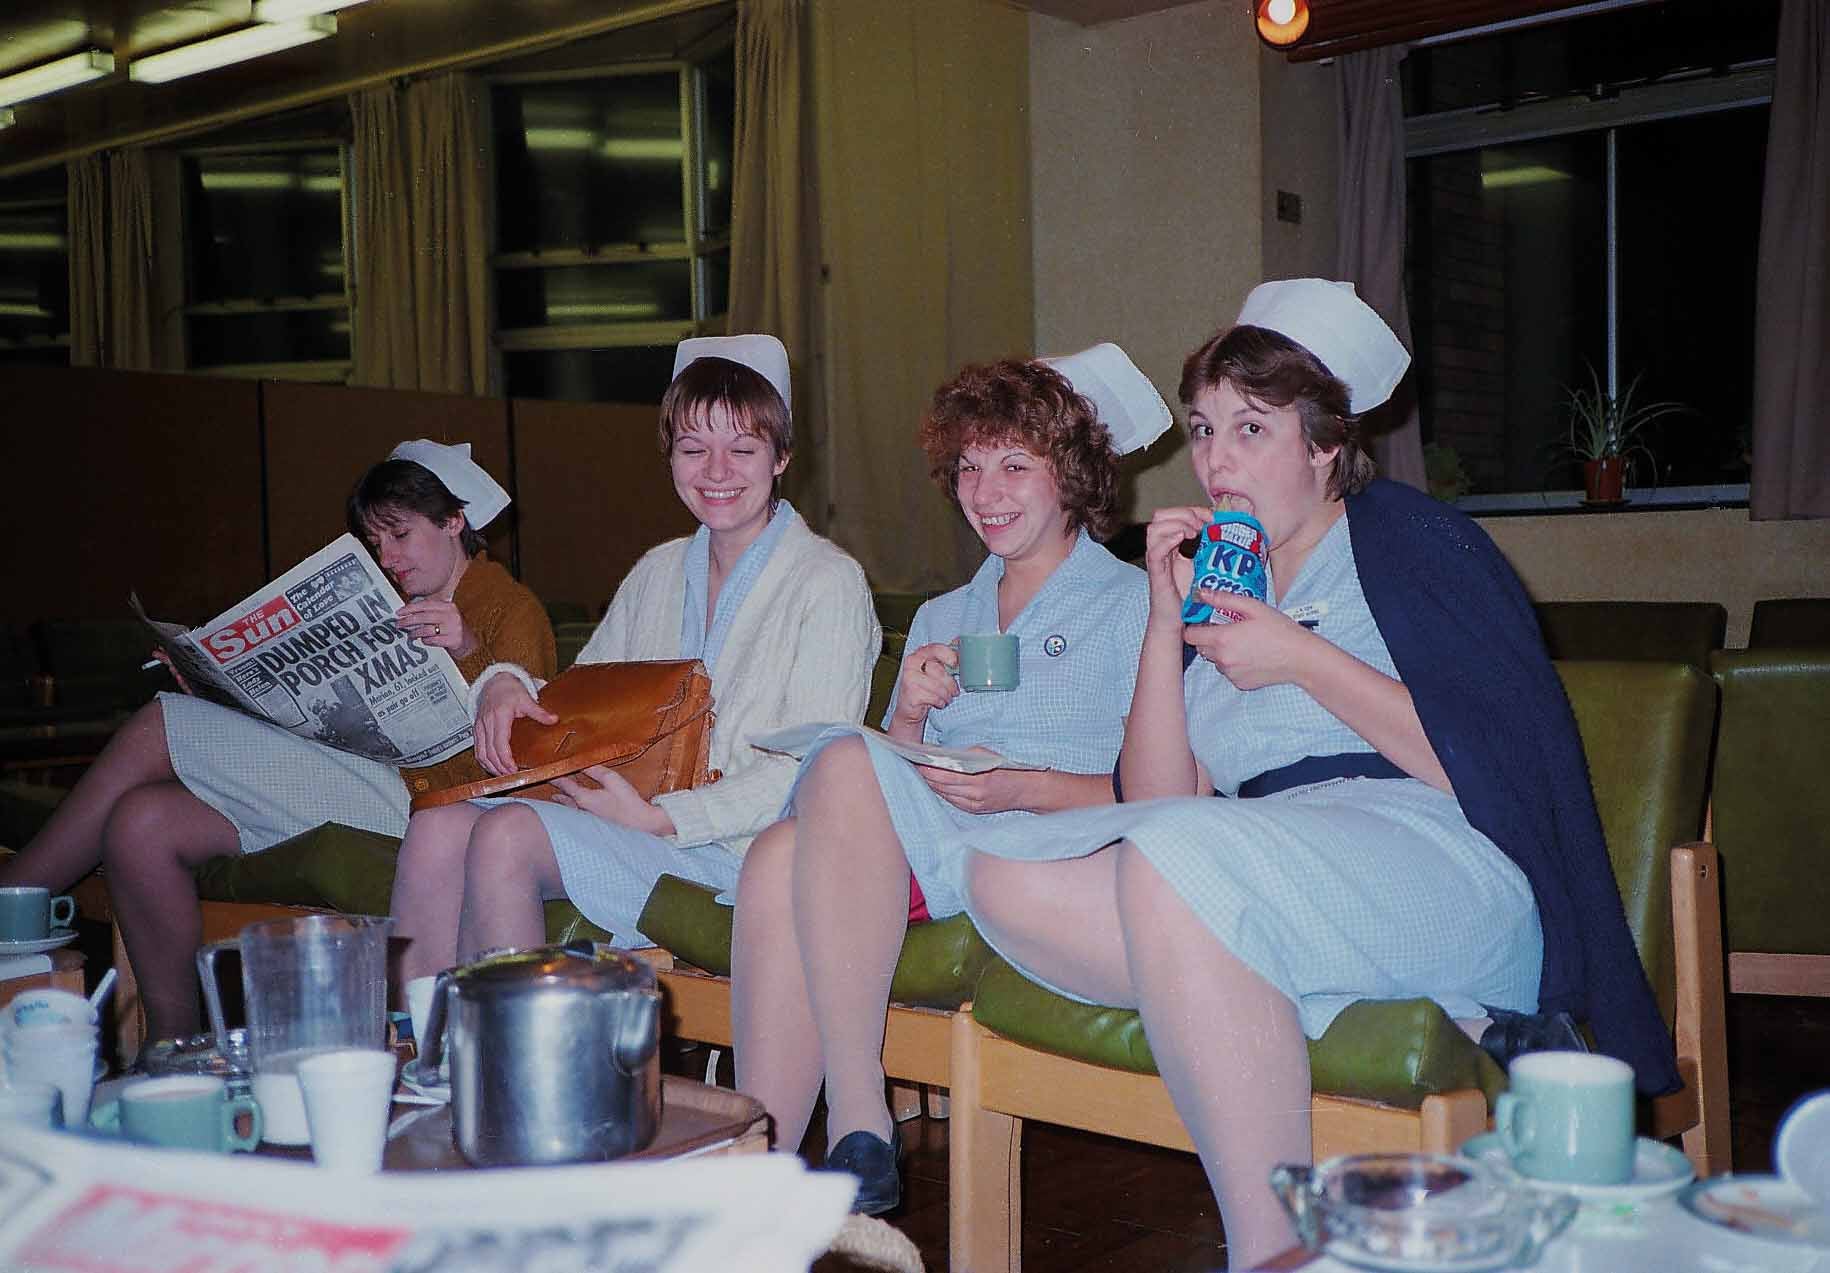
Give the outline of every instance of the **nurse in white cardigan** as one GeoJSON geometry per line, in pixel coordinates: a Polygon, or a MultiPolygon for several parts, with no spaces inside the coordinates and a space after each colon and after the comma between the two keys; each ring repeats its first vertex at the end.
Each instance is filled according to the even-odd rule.
{"type": "MultiPolygon", "coordinates": [[[[748,841],[778,816],[796,775],[795,760],[749,747],[749,738],[804,721],[861,720],[882,636],[864,573],[853,559],[811,531],[774,489],[792,450],[787,352],[773,336],[688,339],[677,351],[674,379],[661,404],[660,438],[678,496],[701,524],[695,534],[648,551],[619,586],[607,614],[578,658],[580,663],[701,658],[711,673],[716,711],[709,764],[724,775],[713,784],[645,800],[615,772],[598,766],[585,771],[599,787],[561,778],[559,801],[481,800],[415,814],[401,848],[392,905],[399,934],[411,940],[400,965],[403,979],[437,971],[492,947],[538,945],[544,938],[543,902],[565,897],[625,945],[650,945],[635,922],[659,874],[670,873],[723,890],[734,888],[748,841]]],[[[515,771],[508,733],[515,718],[556,719],[537,703],[541,682],[512,663],[487,668],[472,686],[478,760],[493,773],[515,771]]]]}

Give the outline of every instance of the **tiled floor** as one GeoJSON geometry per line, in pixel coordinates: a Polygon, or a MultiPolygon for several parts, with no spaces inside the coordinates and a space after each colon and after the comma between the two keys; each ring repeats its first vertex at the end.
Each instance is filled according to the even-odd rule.
{"type": "MultiPolygon", "coordinates": [[[[1026,1273],[1088,1273],[1095,1270],[1213,1270],[1226,1267],[1224,1239],[1211,1195],[1194,1157],[1036,1124],[1025,1132],[1023,1261],[1026,1273]]],[[[1769,1171],[1772,1134],[1787,1108],[1801,1094],[1830,1086],[1830,1001],[1739,996],[1730,1000],[1729,1011],[1733,1158],[1736,1171],[1769,1171]]],[[[905,1203],[890,1220],[916,1242],[930,1271],[947,1268],[946,1123],[923,1119],[902,1129],[915,1139],[905,1160],[905,1203]]]]}

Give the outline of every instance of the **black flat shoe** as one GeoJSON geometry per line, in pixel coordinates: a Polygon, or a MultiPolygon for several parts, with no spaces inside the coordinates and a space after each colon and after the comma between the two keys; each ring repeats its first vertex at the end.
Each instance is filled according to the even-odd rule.
{"type": "Polygon", "coordinates": [[[851,1208],[853,1212],[874,1216],[892,1210],[900,1203],[901,1185],[898,1165],[900,1152],[899,1133],[893,1129],[890,1141],[861,1130],[847,1134],[832,1148],[820,1170],[849,1172],[860,1180],[860,1186],[851,1208]]]}
{"type": "Polygon", "coordinates": [[[1569,1013],[1562,1011],[1551,1014],[1534,1013],[1530,1014],[1487,1008],[1492,1023],[1482,1035],[1479,1044],[1503,1069],[1508,1069],[1513,1059],[1526,1053],[1544,1051],[1564,1051],[1589,1052],[1587,1044],[1569,1013]]]}

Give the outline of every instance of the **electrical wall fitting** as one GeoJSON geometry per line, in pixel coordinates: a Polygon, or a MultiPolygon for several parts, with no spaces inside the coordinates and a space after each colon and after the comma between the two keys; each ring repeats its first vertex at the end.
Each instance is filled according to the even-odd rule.
{"type": "Polygon", "coordinates": [[[0,78],[0,108],[46,96],[111,74],[115,68],[113,54],[97,49],[91,49],[0,78]]]}
{"type": "Polygon", "coordinates": [[[161,83],[277,52],[334,35],[337,29],[337,19],[328,15],[317,15],[282,22],[251,26],[220,36],[176,47],[132,62],[128,69],[130,79],[144,83],[161,83]]]}

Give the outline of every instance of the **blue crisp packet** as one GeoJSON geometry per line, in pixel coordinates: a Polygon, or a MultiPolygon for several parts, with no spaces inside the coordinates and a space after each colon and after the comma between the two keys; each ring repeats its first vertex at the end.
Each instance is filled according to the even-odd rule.
{"type": "Polygon", "coordinates": [[[1249,513],[1217,509],[1203,532],[1194,557],[1194,572],[1182,617],[1185,623],[1231,622],[1234,617],[1196,599],[1200,589],[1251,597],[1262,602],[1269,596],[1268,539],[1261,523],[1249,513]]]}

